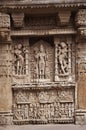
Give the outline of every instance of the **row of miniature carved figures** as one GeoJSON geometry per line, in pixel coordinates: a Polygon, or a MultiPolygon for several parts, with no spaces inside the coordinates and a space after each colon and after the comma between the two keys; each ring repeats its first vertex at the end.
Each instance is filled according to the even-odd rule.
{"type": "Polygon", "coordinates": [[[74,104],[72,103],[58,103],[54,102],[56,103],[46,104],[42,104],[38,103],[34,104],[16,104],[14,108],[14,120],[22,120],[27,119],[29,120],[34,119],[38,119],[42,120],[46,119],[47,120],[52,119],[50,120],[58,118],[56,119],[68,119],[72,118],[73,120],[74,114],[74,104]]]}

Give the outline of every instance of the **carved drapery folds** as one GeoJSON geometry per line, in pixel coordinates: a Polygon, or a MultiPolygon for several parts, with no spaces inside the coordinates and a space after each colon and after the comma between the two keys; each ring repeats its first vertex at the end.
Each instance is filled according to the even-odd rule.
{"type": "Polygon", "coordinates": [[[82,38],[86,38],[86,9],[79,9],[79,10],[76,16],[76,24],[78,28],[78,31],[81,37],[82,38]]]}
{"type": "Polygon", "coordinates": [[[19,28],[23,27],[24,23],[24,13],[13,13],[12,16],[13,24],[15,28],[19,28]]]}
{"type": "Polygon", "coordinates": [[[10,16],[7,14],[0,13],[0,39],[3,41],[9,41],[10,39],[10,35],[9,37],[10,33],[9,35],[10,31],[10,16]]]}

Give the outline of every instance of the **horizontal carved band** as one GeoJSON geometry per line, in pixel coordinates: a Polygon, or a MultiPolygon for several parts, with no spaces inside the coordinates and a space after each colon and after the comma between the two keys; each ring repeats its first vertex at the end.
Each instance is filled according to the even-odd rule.
{"type": "Polygon", "coordinates": [[[22,36],[35,35],[49,35],[62,34],[76,34],[76,31],[73,29],[54,29],[50,30],[29,30],[28,32],[28,30],[14,31],[11,32],[11,36],[22,36]]]}

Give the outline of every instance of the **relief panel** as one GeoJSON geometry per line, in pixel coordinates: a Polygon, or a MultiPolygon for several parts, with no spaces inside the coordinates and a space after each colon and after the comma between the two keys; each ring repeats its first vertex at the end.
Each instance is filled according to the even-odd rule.
{"type": "Polygon", "coordinates": [[[22,92],[16,91],[14,93],[14,103],[13,107],[14,113],[14,120],[13,118],[14,124],[19,124],[25,123],[23,124],[36,123],[55,123],[64,122],[62,123],[74,122],[74,89],[70,88],[71,89],[57,90],[59,89],[53,90],[44,90],[35,92],[33,91],[20,91],[22,92]]]}

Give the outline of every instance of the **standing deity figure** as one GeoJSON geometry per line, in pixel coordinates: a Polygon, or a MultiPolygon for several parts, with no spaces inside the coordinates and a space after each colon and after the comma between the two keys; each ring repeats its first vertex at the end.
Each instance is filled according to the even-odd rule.
{"type": "Polygon", "coordinates": [[[15,62],[16,66],[15,64],[16,70],[16,74],[20,74],[18,75],[24,74],[24,68],[23,70],[24,66],[24,52],[22,44],[18,44],[18,46],[16,47],[14,51],[15,58],[15,62]]]}
{"type": "Polygon", "coordinates": [[[46,70],[46,62],[47,58],[46,53],[42,44],[41,43],[40,48],[38,52],[35,50],[35,62],[36,60],[35,68],[36,78],[41,79],[45,79],[46,73],[45,74],[46,70]]]}
{"type": "Polygon", "coordinates": [[[68,65],[67,61],[68,63],[67,58],[68,58],[67,53],[67,46],[65,42],[61,42],[59,45],[59,50],[58,55],[59,57],[58,58],[61,70],[61,72],[59,73],[66,74],[68,71],[68,65]]]}

